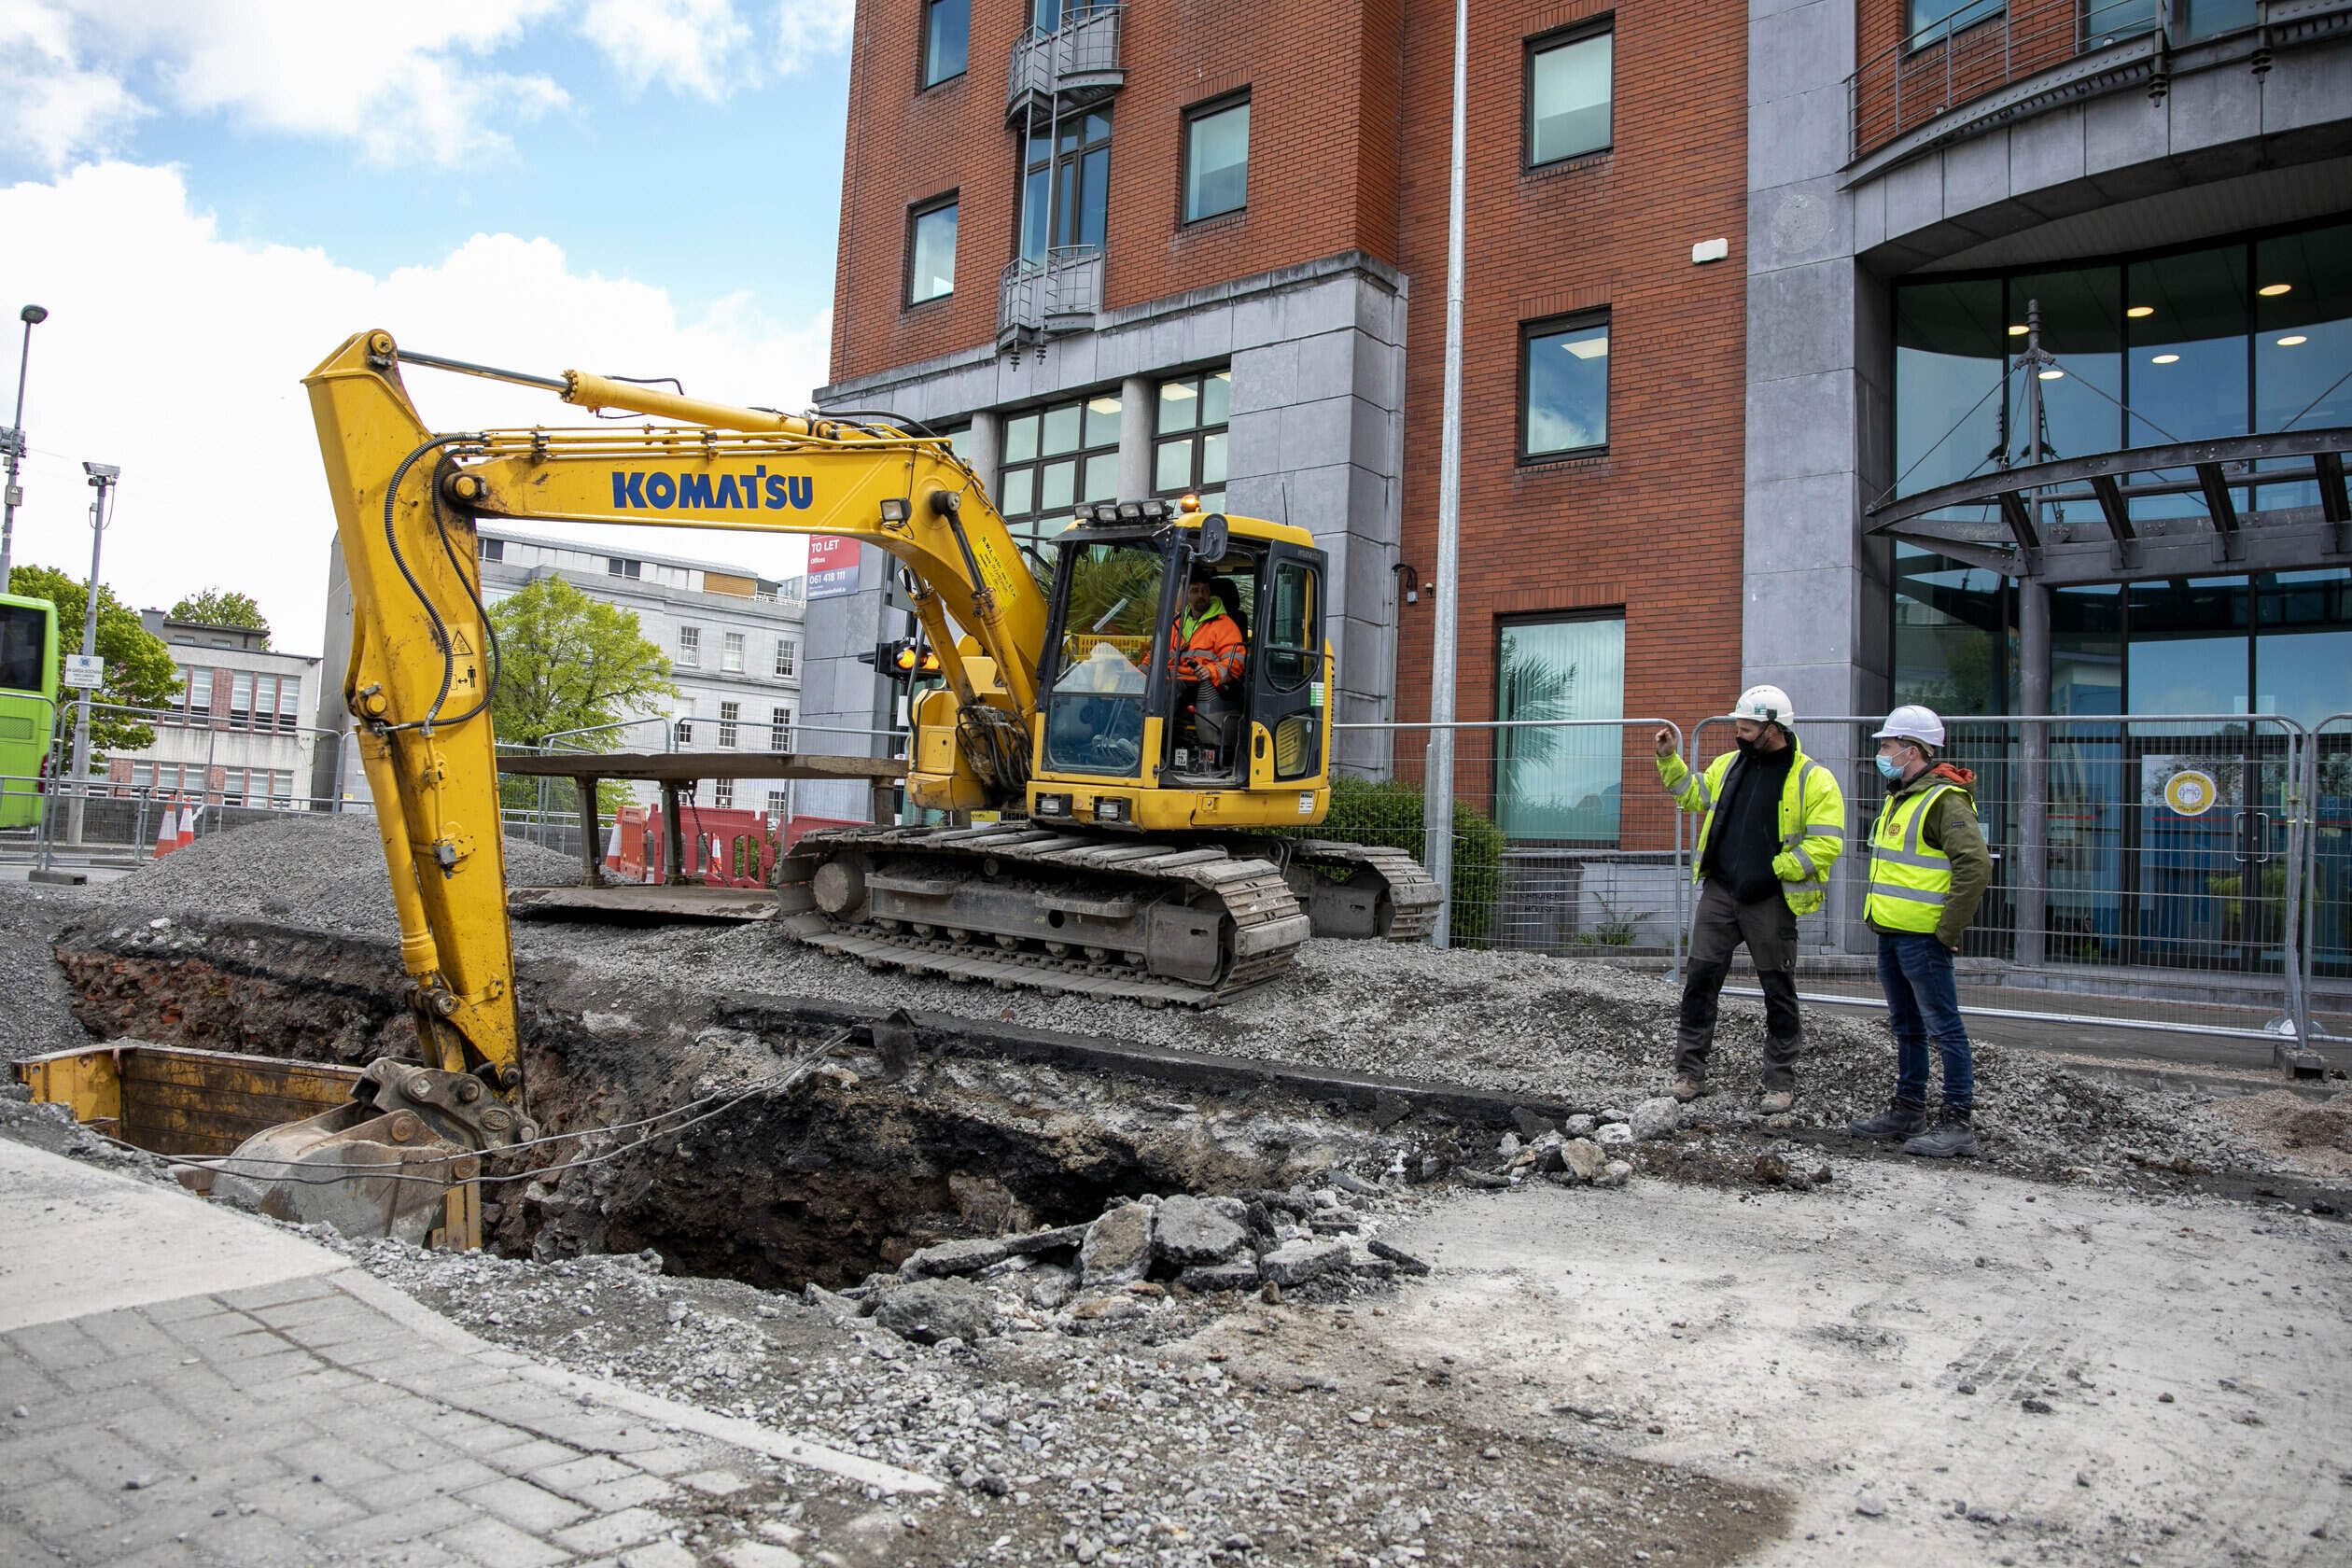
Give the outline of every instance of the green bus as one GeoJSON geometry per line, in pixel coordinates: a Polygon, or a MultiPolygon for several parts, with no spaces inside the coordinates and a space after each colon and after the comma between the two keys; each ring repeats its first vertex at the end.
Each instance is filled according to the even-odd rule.
{"type": "Polygon", "coordinates": [[[47,783],[60,675],[56,609],[48,600],[0,593],[0,829],[33,827],[40,821],[41,793],[47,783]]]}

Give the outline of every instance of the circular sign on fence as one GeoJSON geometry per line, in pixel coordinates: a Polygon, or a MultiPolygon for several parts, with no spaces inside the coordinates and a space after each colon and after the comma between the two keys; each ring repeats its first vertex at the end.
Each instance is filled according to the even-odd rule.
{"type": "Polygon", "coordinates": [[[2209,774],[2194,769],[2185,769],[2170,777],[2164,785],[2163,793],[2166,804],[2178,814],[2191,817],[2202,815],[2219,802],[2219,791],[2216,781],[2209,774]]]}

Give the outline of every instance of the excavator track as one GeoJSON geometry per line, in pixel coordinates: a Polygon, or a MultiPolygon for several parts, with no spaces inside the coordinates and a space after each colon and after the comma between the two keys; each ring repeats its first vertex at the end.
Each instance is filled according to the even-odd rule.
{"type": "Polygon", "coordinates": [[[1316,936],[1408,943],[1423,942],[1434,928],[1444,898],[1437,882],[1412,856],[1398,848],[1319,839],[1283,839],[1286,880],[1309,913],[1316,936]]]}
{"type": "Polygon", "coordinates": [[[966,983],[1205,1009],[1289,970],[1311,926],[1282,871],[1269,861],[1211,842],[1185,843],[1070,832],[1015,821],[972,828],[844,828],[807,833],[780,867],[781,924],[798,939],[833,955],[966,983]]]}

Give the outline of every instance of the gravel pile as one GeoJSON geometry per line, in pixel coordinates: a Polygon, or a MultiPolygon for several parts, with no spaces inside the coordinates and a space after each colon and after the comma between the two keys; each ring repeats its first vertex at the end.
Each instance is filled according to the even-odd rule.
{"type": "MultiPolygon", "coordinates": [[[[291,814],[212,833],[135,873],[91,890],[98,902],[263,919],[319,930],[397,935],[398,929],[380,835],[371,813],[291,814]]],[[[507,877],[513,886],[555,886],[579,881],[577,859],[510,837],[505,846],[507,877]]]]}
{"type": "Polygon", "coordinates": [[[88,907],[88,891],[37,887],[28,884],[0,884],[0,1062],[90,1044],[92,1039],[73,1018],[66,978],[51,954],[60,926],[88,907]]]}
{"type": "MultiPolygon", "coordinates": [[[[1662,1095],[1669,1085],[1678,990],[1669,980],[1587,960],[1363,943],[1309,942],[1291,974],[1211,1011],[1147,1010],[1127,1003],[981,990],[939,979],[872,972],[801,946],[773,927],[637,929],[525,924],[516,931],[519,954],[573,959],[624,987],[648,990],[684,984],[705,990],[813,996],[987,1016],[1022,1025],[1196,1051],[1469,1085],[1556,1101],[1595,1115],[1662,1095]]],[[[2124,1177],[2149,1169],[2184,1173],[2279,1170],[2283,1162],[2214,1111],[2204,1094],[2093,1082],[2038,1054],[1979,1040],[1976,1052],[1978,1127],[1987,1161],[2050,1176],[2080,1170],[2124,1177]]],[[[1761,1003],[1726,999],[1714,1059],[1714,1092],[1682,1113],[1681,1120],[1739,1129],[1834,1128],[1883,1108],[1894,1085],[1894,1044],[1883,1022],[1870,1014],[1809,1007],[1799,1103],[1793,1117],[1763,1119],[1753,1113],[1763,1041],[1761,1003]]]]}

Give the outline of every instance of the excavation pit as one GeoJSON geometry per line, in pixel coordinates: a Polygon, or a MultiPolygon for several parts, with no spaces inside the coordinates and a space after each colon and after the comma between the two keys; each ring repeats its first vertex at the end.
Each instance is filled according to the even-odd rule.
{"type": "MultiPolygon", "coordinates": [[[[582,963],[537,959],[521,973],[527,1109],[552,1140],[525,1158],[494,1163],[484,1195],[485,1237],[499,1253],[539,1259],[657,1253],[667,1273],[736,1281],[772,1291],[851,1288],[929,1247],[1089,1223],[1127,1200],[1292,1192],[1345,1170],[1357,1179],[1421,1164],[1431,1147],[1491,1134],[1547,1107],[1495,1096],[1088,1039],[945,1015],[898,1013],[819,999],[616,987],[582,963]],[[774,1085],[812,1052],[815,1066],[789,1089],[774,1085]]],[[[68,926],[57,946],[82,1023],[100,1036],[355,1066],[383,1055],[413,1056],[396,946],[373,936],[120,910],[68,926]]],[[[1163,1259],[1151,1272],[1172,1281],[1181,1265],[1163,1259]]]]}

